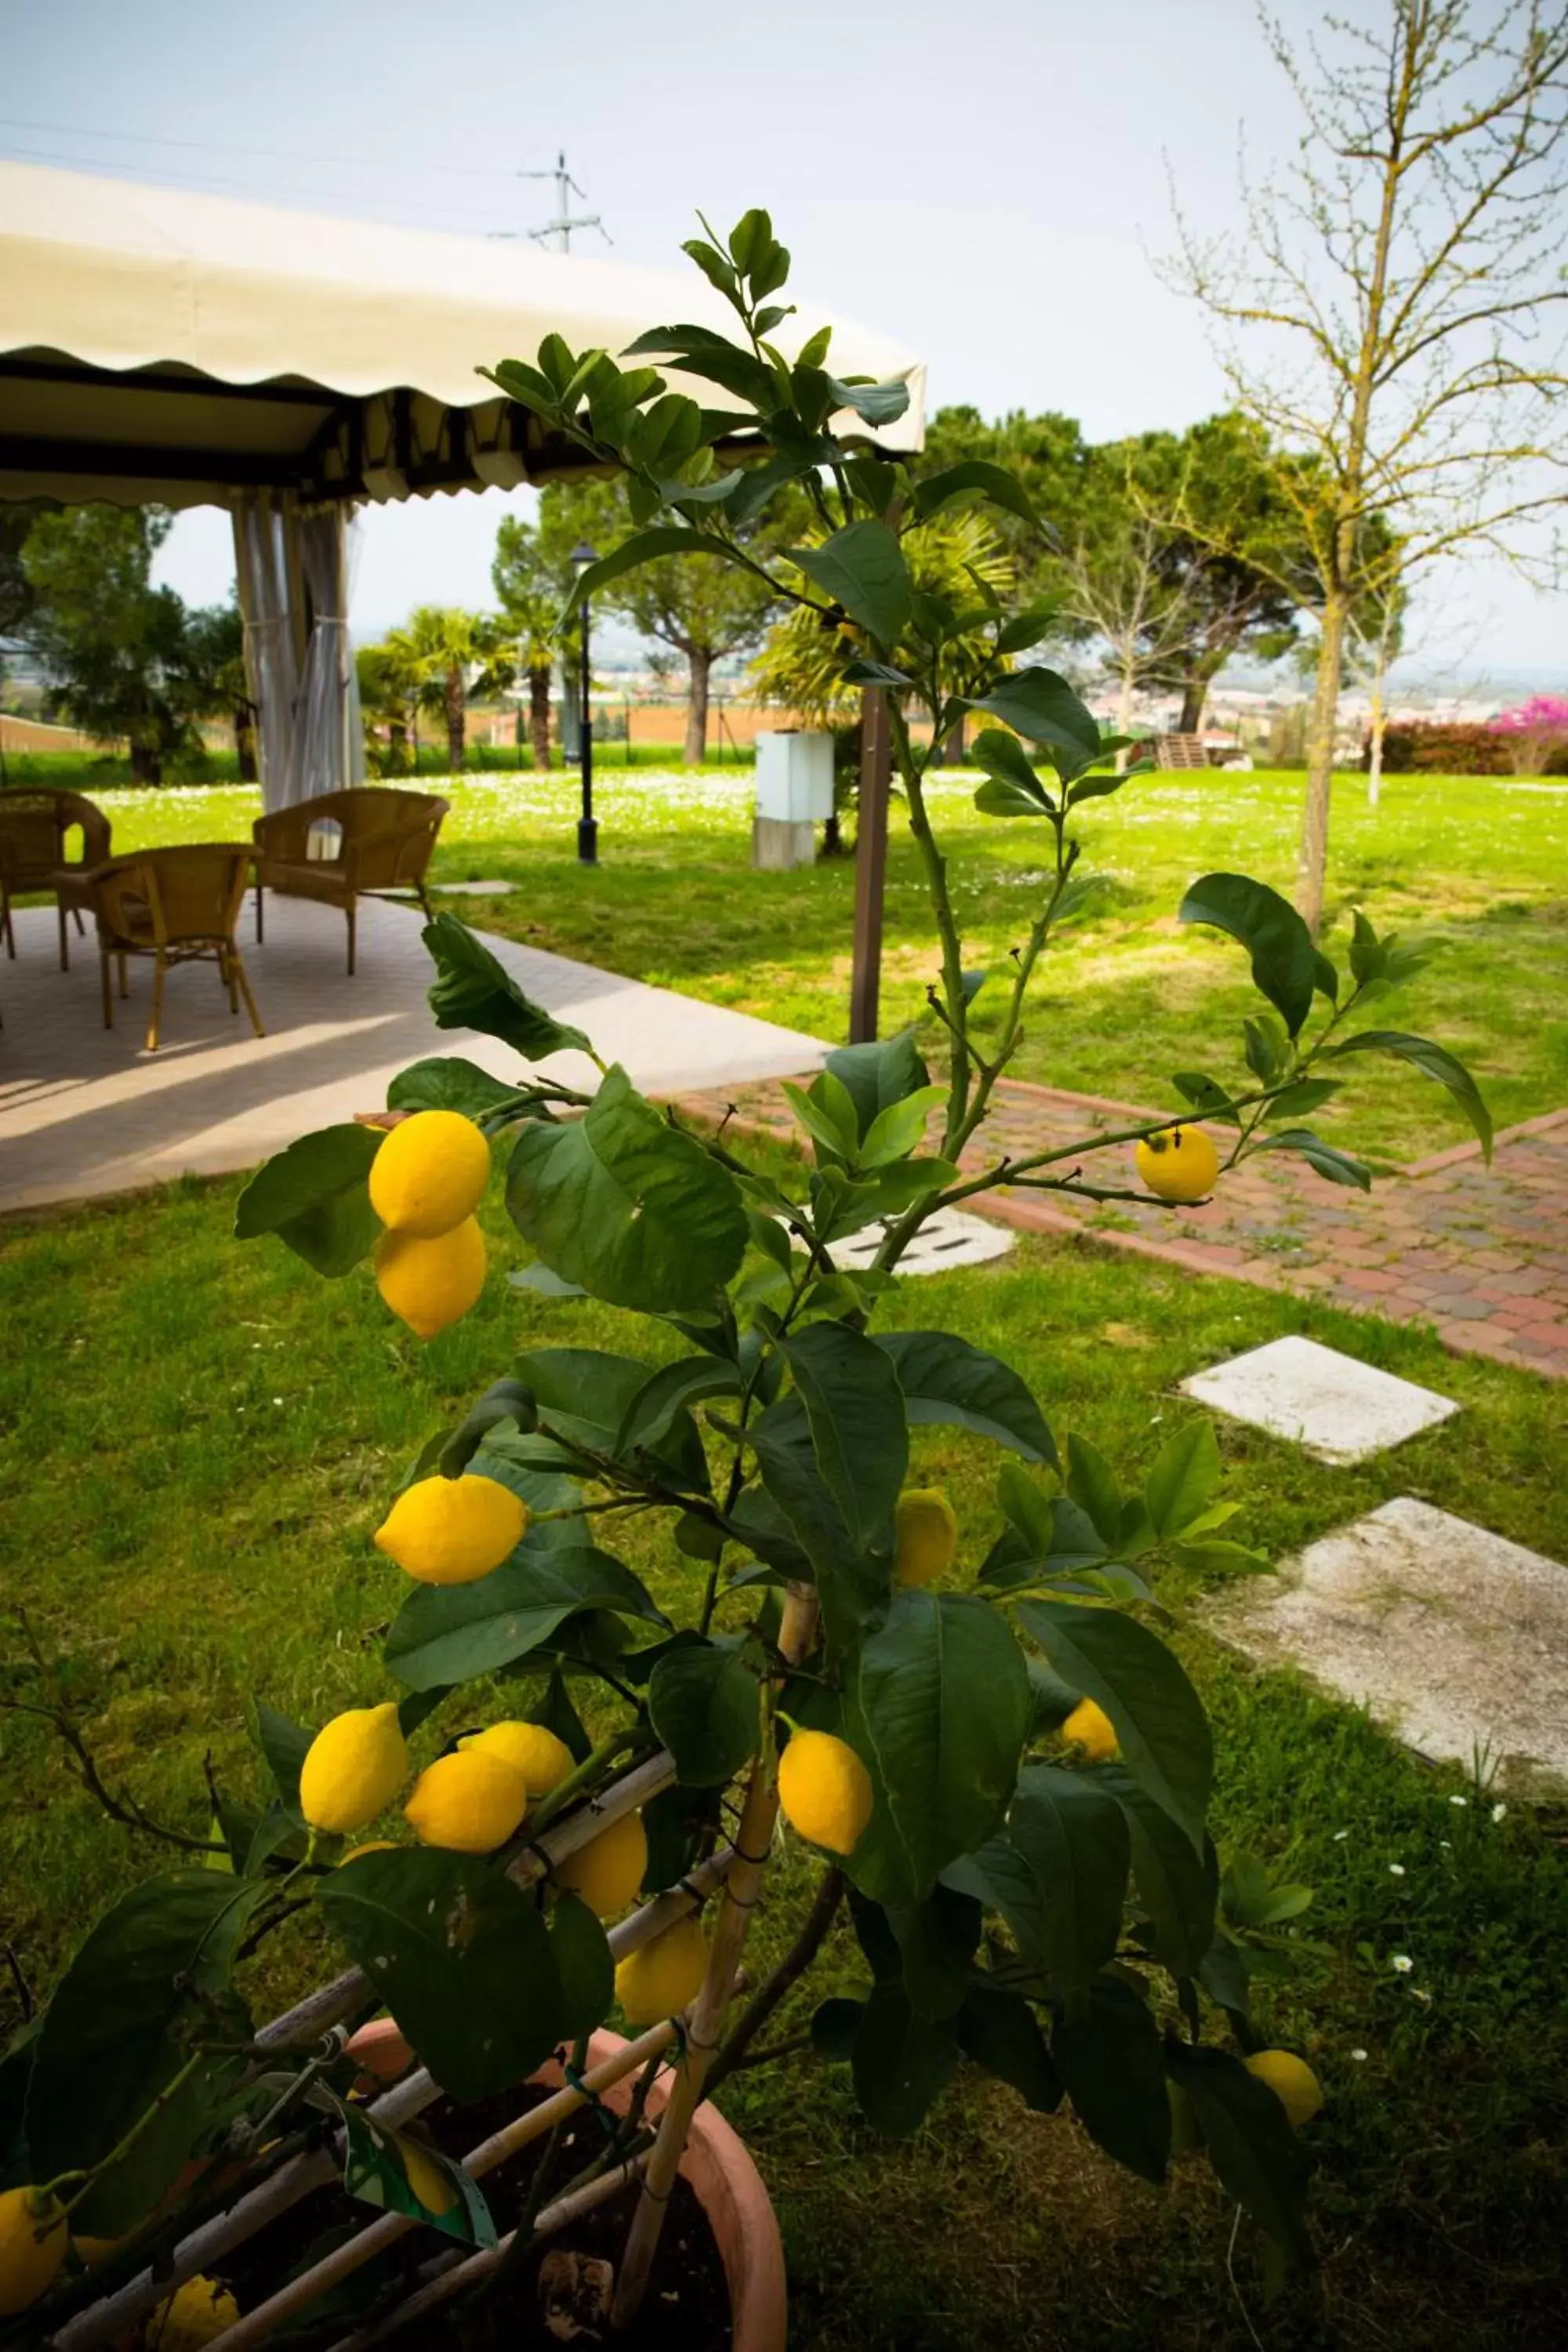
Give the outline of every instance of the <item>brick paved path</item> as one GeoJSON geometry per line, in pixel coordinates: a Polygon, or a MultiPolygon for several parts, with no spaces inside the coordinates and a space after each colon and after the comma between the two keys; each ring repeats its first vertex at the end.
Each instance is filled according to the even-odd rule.
{"type": "MultiPolygon", "coordinates": [[[[1146,1213],[1026,1192],[1002,1192],[967,1204],[1026,1230],[1086,1233],[1108,1246],[1405,1321],[1429,1322],[1448,1347],[1568,1380],[1568,1108],[1501,1133],[1489,1171],[1475,1143],[1457,1147],[1375,1182],[1370,1196],[1327,1183],[1294,1157],[1268,1155],[1228,1177],[1215,1202],[1200,1208],[1146,1213]]],[[[985,1147],[965,1158],[975,1167],[1157,1116],[1131,1106],[1004,1080],[984,1131],[985,1147]]],[[[742,1120],[771,1132],[789,1134],[794,1118],[776,1082],[763,1082],[731,1094],[688,1096],[681,1106],[704,1119],[721,1118],[732,1101],[742,1120]]],[[[1087,1178],[1132,1182],[1130,1146],[1085,1156],[1087,1178]]]]}

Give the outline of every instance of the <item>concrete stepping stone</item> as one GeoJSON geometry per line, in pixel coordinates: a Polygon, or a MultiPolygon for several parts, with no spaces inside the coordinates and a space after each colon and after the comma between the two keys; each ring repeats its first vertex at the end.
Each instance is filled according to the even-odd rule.
{"type": "Polygon", "coordinates": [[[1568,1791],[1568,1568],[1418,1500],[1400,1496],[1283,1562],[1277,1573],[1246,1578],[1206,1600],[1201,1612],[1210,1629],[1259,1664],[1295,1666],[1332,1696],[1360,1706],[1418,1754],[1494,1773],[1499,1785],[1532,1797],[1568,1791]]]}
{"type": "Polygon", "coordinates": [[[1181,1391],[1230,1417],[1300,1444],[1318,1459],[1335,1465],[1354,1464],[1439,1423],[1459,1409],[1453,1401],[1306,1338],[1289,1335],[1182,1381],[1181,1391]]]}
{"type": "MultiPolygon", "coordinates": [[[[900,1276],[933,1275],[987,1263],[1006,1255],[1015,1246],[1016,1237],[1008,1229],[957,1210],[943,1209],[929,1221],[900,1260],[897,1271],[900,1276]]],[[[888,1221],[878,1221],[844,1242],[832,1244],[835,1261],[847,1269],[870,1266],[888,1230],[888,1221]]]]}

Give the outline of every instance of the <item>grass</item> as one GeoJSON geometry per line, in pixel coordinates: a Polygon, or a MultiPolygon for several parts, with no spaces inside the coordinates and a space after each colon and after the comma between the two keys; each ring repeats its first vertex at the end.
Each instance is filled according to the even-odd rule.
{"type": "MultiPolygon", "coordinates": [[[[1038,2118],[966,2072],[915,2143],[880,2142],[858,2122],[840,2076],[763,2071],[736,2077],[724,2096],[774,2189],[790,2249],[796,2344],[829,2352],[1079,2351],[1241,2352],[1258,2328],[1271,2347],[1511,2352],[1555,2344],[1568,2091],[1563,1817],[1514,1804],[1500,1821],[1461,1774],[1425,1769],[1362,1718],[1277,1674],[1257,1675],[1204,1637],[1183,1586],[1169,1584],[1182,1648],[1217,1727],[1217,1834],[1317,1889],[1289,1983],[1263,1996],[1261,2022],[1321,2072],[1330,2104],[1312,2131],[1322,2283],[1264,2310],[1254,2242],[1242,2232],[1234,2295],[1225,2275],[1231,2216],[1203,2166],[1184,2168],[1163,2196],[1111,2171],[1066,2117],[1038,2118]]],[[[421,1350],[390,1326],[365,1272],[325,1287],[278,1246],[228,1239],[234,1184],[226,1179],[8,1226],[0,1236],[7,1313],[0,1402],[0,1590],[27,1610],[77,1695],[99,1710],[92,1739],[108,1780],[189,1832],[205,1827],[203,1760],[242,1792],[260,1787],[243,1718],[255,1693],[307,1723],[384,1692],[376,1648],[401,1583],[367,1539],[413,1447],[526,1346],[566,1342],[663,1349],[669,1335],[595,1307],[524,1298],[496,1278],[467,1321],[421,1350]]],[[[1186,1412],[1173,1384],[1214,1359],[1300,1328],[1458,1398],[1464,1412],[1387,1457],[1331,1470],[1261,1434],[1218,1423],[1239,1534],[1275,1555],[1403,1492],[1562,1556],[1561,1391],[1526,1374],[1444,1354],[1432,1337],[1060,1243],[1027,1241],[1003,1267],[908,1283],[892,1319],[947,1326],[1018,1363],[1061,1434],[1081,1429],[1132,1479],[1186,1412]]],[[[0,1710],[4,1940],[43,1991],[99,1907],[158,1861],[75,1787],[43,1726],[0,1710]]],[[[966,1528],[960,1575],[978,1563],[994,1524],[994,1454],[956,1433],[917,1432],[915,1475],[947,1485],[966,1528]]],[[[689,1601],[695,1570],[644,1528],[622,1525],[613,1543],[668,1601],[689,1601]]],[[[265,2011],[312,1979],[323,1957],[304,1934],[276,1947],[254,1995],[265,2011]]],[[[784,1938],[781,1894],[805,1889],[806,1864],[792,1857],[760,1918],[763,1957],[784,1938]]],[[[862,1973],[853,1945],[837,1938],[817,1995],[862,1973]]]]}
{"type": "MultiPolygon", "coordinates": [[[[510,878],[516,893],[483,904],[484,927],[837,1041],[847,1030],[854,862],[832,860],[794,874],[756,874],[750,866],[750,777],[604,772],[597,781],[601,864],[584,869],[574,858],[575,779],[526,775],[457,782],[435,869],[437,879],[510,878]]],[[[1380,930],[1426,937],[1434,961],[1375,1018],[1438,1038],[1475,1068],[1500,1126],[1568,1102],[1568,1013],[1561,981],[1568,947],[1568,786],[1521,789],[1510,779],[1387,778],[1380,811],[1366,809],[1364,780],[1346,775],[1336,785],[1327,946],[1342,950],[1352,908],[1363,905],[1380,930]]],[[[1061,934],[1041,969],[1030,1032],[1013,1068],[1017,1076],[1141,1102],[1176,1102],[1167,1074],[1194,1065],[1239,1075],[1238,1017],[1257,1004],[1238,950],[1208,935],[1179,933],[1173,911],[1188,882],[1212,867],[1245,871],[1289,890],[1302,786],[1298,774],[1216,772],[1142,777],[1083,817],[1084,866],[1104,877],[1090,908],[1061,934]]],[[[972,806],[973,779],[949,778],[934,786],[934,819],[952,861],[954,895],[973,965],[998,971],[1026,929],[1043,879],[1047,846],[1034,825],[980,818],[972,806]]],[[[1467,1135],[1447,1097],[1405,1071],[1364,1061],[1346,1108],[1332,1104],[1320,1115],[1326,1132],[1385,1165],[1443,1148],[1467,1135]]],[[[895,811],[887,890],[882,1029],[921,1017],[937,958],[917,856],[895,811]]],[[[230,837],[247,832],[254,796],[214,790],[107,795],[120,842],[230,837]]],[[[985,992],[977,1005],[983,1044],[989,1009],[985,992]]]]}

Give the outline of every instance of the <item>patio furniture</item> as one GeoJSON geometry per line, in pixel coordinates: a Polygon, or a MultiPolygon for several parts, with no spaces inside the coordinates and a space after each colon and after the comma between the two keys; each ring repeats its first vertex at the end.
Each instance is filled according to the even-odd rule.
{"type": "Polygon", "coordinates": [[[244,844],[202,844],[148,850],[99,866],[82,877],[82,886],[97,923],[105,1028],[114,1026],[109,958],[117,958],[121,996],[127,995],[126,958],[133,953],[153,959],[153,992],[146,1048],[158,1049],[166,971],[180,962],[214,961],[236,1015],[241,993],[257,1036],[265,1034],[237,947],[237,929],[250,871],[251,850],[244,844]]]}
{"type": "Polygon", "coordinates": [[[414,891],[427,919],[431,913],[424,879],[449,803],[440,796],[372,785],[325,793],[261,817],[253,825],[256,870],[256,938],[263,940],[263,887],[342,908],[348,919],[348,974],[355,971],[356,905],[358,898],[398,889],[414,891]],[[312,855],[312,837],[322,845],[312,855]],[[335,844],[325,830],[335,828],[335,844]]]}
{"type": "Polygon", "coordinates": [[[0,920],[10,958],[16,956],[11,900],[24,893],[51,891],[57,898],[61,970],[68,970],[68,910],[75,919],[79,933],[84,929],[82,876],[110,856],[111,820],[88,796],[68,789],[23,787],[0,790],[0,920]],[[68,834],[79,827],[83,837],[80,859],[68,861],[66,845],[68,834]]]}

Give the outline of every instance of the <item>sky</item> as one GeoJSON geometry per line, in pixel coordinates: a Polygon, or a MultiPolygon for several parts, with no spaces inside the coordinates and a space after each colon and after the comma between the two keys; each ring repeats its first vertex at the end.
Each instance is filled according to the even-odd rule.
{"type": "MultiPolygon", "coordinates": [[[[718,7],[693,0],[469,0],[445,13],[420,0],[0,0],[0,154],[463,235],[527,231],[553,211],[552,184],[518,175],[551,166],[560,147],[623,259],[669,268],[700,206],[721,226],[762,202],[795,256],[794,288],[927,356],[930,403],[1075,413],[1092,439],[1190,423],[1224,404],[1224,383],[1197,308],[1161,285],[1153,262],[1173,245],[1170,186],[1202,229],[1235,227],[1239,136],[1255,162],[1289,145],[1296,118],[1249,0],[790,0],[787,8],[718,7]]],[[[486,604],[496,525],[509,502],[493,491],[372,509],[365,520],[353,612],[356,635],[373,636],[420,602],[486,604]]],[[[1568,664],[1560,604],[1491,560],[1447,568],[1410,634],[1467,681],[1568,664]]],[[[163,554],[163,574],[193,602],[224,598],[233,577],[227,517],[205,509],[181,518],[163,554]]],[[[1309,0],[1279,0],[1287,27],[1305,34],[1320,16],[1309,0]]],[[[586,230],[583,250],[610,249],[586,230]]]]}

